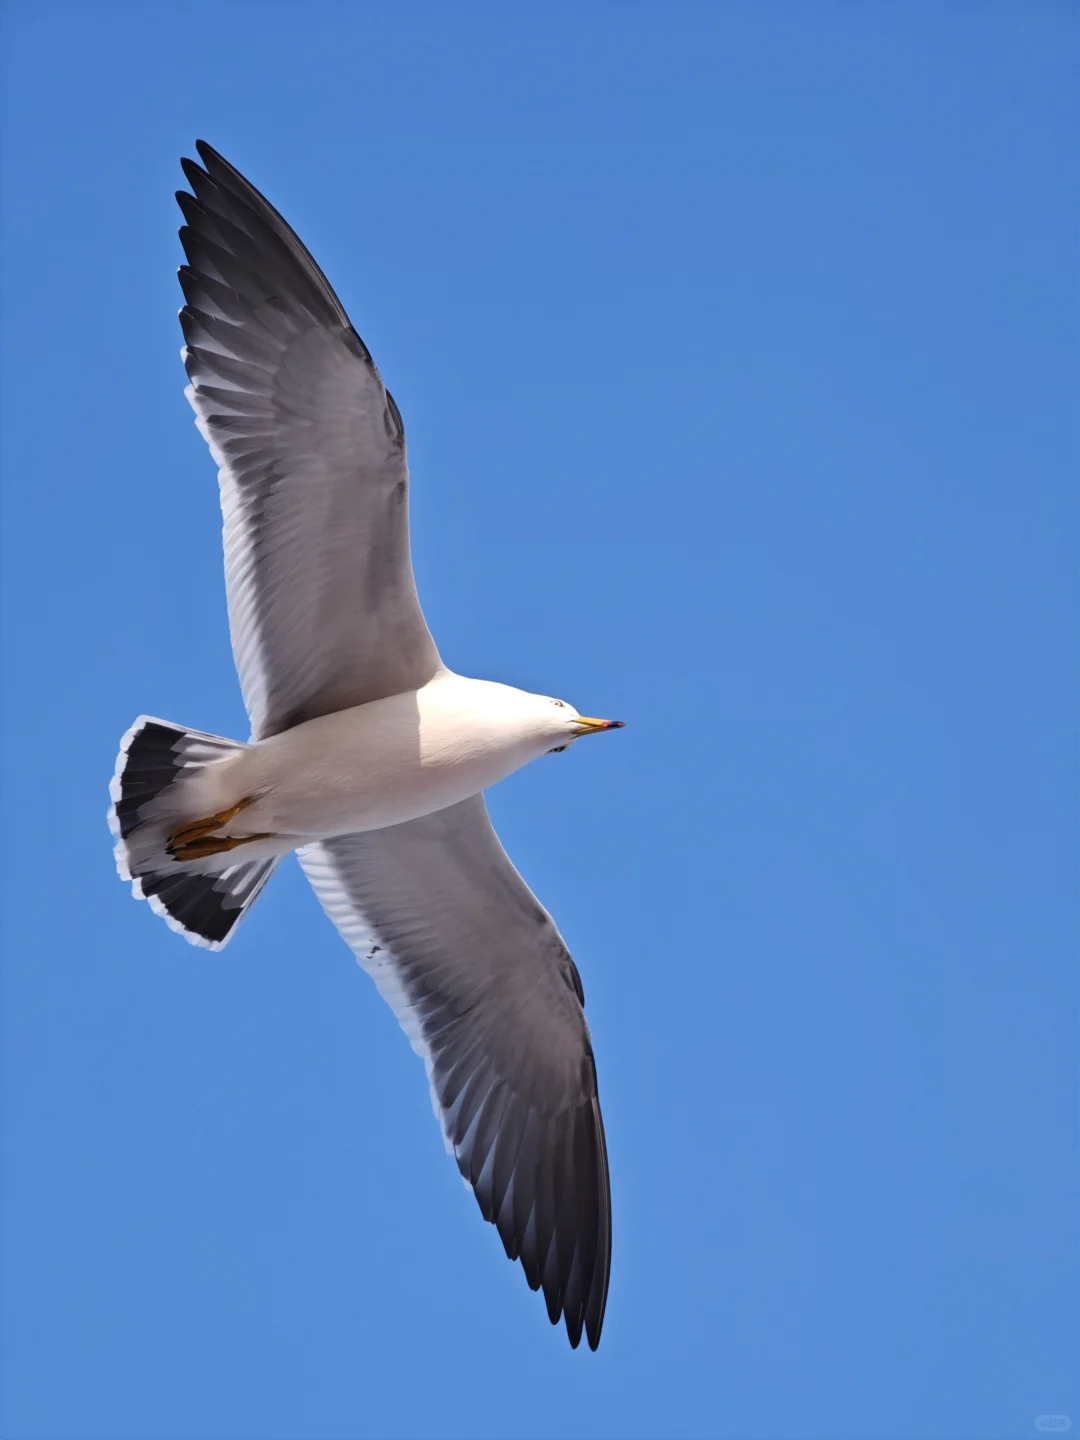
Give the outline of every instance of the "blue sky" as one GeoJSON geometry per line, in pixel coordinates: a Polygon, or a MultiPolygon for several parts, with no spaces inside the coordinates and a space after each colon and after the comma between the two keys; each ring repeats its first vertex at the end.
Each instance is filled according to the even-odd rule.
{"type": "Polygon", "coordinates": [[[55,5],[7,6],[4,94],[5,661],[4,1440],[350,1440],[354,1437],[705,1437],[723,1440],[963,1440],[1034,1435],[1037,1415],[1080,1412],[1077,1366],[1077,578],[1075,6],[1020,4],[55,5]],[[187,948],[115,879],[104,815],[118,737],[141,710],[239,737],[247,733],[226,636],[214,470],[181,393],[176,187],[197,135],[219,147],[285,212],[328,272],[399,401],[410,440],[416,570],[427,614],[448,664],[628,719],[622,734],[534,765],[489,796],[506,847],[565,932],[584,978],[607,1124],[615,1205],[614,1275],[601,1351],[571,1353],[442,1154],[421,1066],[292,865],[284,868],[222,956],[187,948]]]}

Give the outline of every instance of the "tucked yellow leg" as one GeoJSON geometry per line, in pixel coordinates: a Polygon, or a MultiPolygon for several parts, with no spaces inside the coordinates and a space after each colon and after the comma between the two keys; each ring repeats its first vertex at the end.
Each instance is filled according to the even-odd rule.
{"type": "Polygon", "coordinates": [[[254,802],[255,797],[246,797],[234,806],[213,816],[187,823],[174,829],[169,835],[166,848],[169,854],[178,861],[189,861],[228,851],[251,842],[275,837],[271,834],[255,834],[239,837],[228,837],[215,834],[254,802]]]}
{"type": "Polygon", "coordinates": [[[217,837],[208,835],[186,842],[177,843],[172,840],[169,844],[169,853],[179,862],[191,861],[226,852],[256,841],[277,838],[272,833],[258,833],[239,837],[217,837]]]}

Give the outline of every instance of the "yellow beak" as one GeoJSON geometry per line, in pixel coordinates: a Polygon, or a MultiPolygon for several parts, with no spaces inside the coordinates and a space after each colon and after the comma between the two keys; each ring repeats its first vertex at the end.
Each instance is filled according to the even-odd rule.
{"type": "Polygon", "coordinates": [[[617,728],[623,728],[626,723],[622,721],[601,719],[582,716],[578,716],[575,721],[576,725],[580,726],[579,736],[592,733],[596,733],[617,728]]]}

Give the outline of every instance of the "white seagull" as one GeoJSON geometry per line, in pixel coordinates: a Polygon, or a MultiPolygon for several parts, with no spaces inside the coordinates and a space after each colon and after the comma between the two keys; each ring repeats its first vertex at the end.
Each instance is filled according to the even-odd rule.
{"type": "Polygon", "coordinates": [[[187,394],[219,470],[230,637],[253,737],[245,744],[142,715],[124,736],[110,792],[118,869],[132,890],[190,942],[221,949],[282,858],[294,849],[324,908],[390,1005],[425,1065],[447,1146],[511,1259],[520,1259],[531,1289],[542,1288],[552,1324],[563,1316],[571,1345],[599,1343],[608,1289],[611,1237],[608,1167],[594,1061],[578,971],[555,925],[508,859],[489,821],[482,791],[529,761],[622,723],[588,718],[561,700],[455,674],[443,665],[420,608],[409,557],[407,452],[400,413],[332,288],[301,241],[267,200],[211,146],[198,142],[201,164],[181,162],[192,191],[176,195],[187,223],[179,232],[189,264],[180,269],[187,394]]]}

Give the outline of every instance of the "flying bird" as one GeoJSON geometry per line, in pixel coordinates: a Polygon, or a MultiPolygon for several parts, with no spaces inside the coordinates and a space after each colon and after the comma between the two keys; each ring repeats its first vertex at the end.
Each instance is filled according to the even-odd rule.
{"type": "Polygon", "coordinates": [[[219,471],[231,644],[252,732],[247,744],[142,715],[123,737],[110,793],[118,870],[133,892],[193,945],[222,948],[283,858],[295,850],[317,896],[424,1060],[447,1146],[511,1260],[520,1260],[531,1289],[542,1289],[553,1325],[563,1318],[571,1345],[599,1343],[609,1282],[611,1230],[608,1166],[594,1061],[578,971],[557,928],[501,848],[481,792],[523,765],[623,722],[585,717],[563,700],[456,674],[443,665],[419,605],[410,558],[406,448],[402,418],[370,355],[318,265],[279,212],[217,151],[198,141],[201,163],[182,161],[190,192],[178,191],[186,264],[180,270],[187,395],[219,471]]]}

